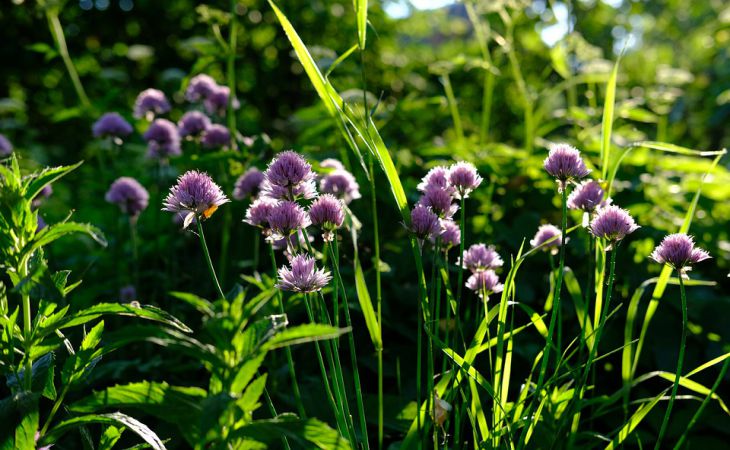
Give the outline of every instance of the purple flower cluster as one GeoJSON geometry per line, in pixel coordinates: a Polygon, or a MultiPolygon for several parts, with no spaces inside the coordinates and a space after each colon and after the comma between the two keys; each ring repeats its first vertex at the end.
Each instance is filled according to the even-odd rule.
{"type": "Polygon", "coordinates": [[[211,125],[210,119],[204,114],[198,111],[189,111],[184,114],[178,122],[178,130],[180,137],[186,137],[193,138],[202,135],[211,125]]]}
{"type": "Polygon", "coordinates": [[[206,74],[200,74],[191,78],[188,84],[185,95],[186,100],[192,102],[196,102],[206,98],[210,95],[217,86],[217,84],[212,77],[206,74]]]}
{"type": "Polygon", "coordinates": [[[201,141],[202,146],[206,148],[224,148],[229,146],[231,139],[229,130],[224,126],[217,124],[213,124],[207,128],[202,136],[201,141]]]}
{"type": "Polygon", "coordinates": [[[273,234],[273,239],[287,238],[299,230],[303,229],[312,224],[308,214],[300,205],[293,201],[285,200],[279,202],[271,208],[267,217],[268,224],[273,234]]]}
{"type": "Polygon", "coordinates": [[[155,89],[146,89],[138,95],[135,101],[133,114],[135,118],[139,119],[144,118],[151,121],[155,116],[166,113],[172,108],[165,95],[162,91],[155,89]]]}
{"type": "Polygon", "coordinates": [[[490,294],[501,292],[503,288],[495,271],[503,265],[503,261],[493,246],[489,246],[479,243],[470,246],[468,250],[465,250],[459,263],[463,268],[468,269],[472,272],[466,283],[467,288],[477,293],[480,298],[486,299],[490,294]]]}
{"type": "Polygon", "coordinates": [[[136,218],[143,210],[147,208],[149,201],[149,195],[147,190],[136,180],[130,177],[120,177],[112,183],[108,191],[105,196],[105,200],[110,203],[117,204],[122,212],[128,215],[132,218],[136,218]]]}
{"type": "Polygon", "coordinates": [[[479,175],[476,168],[473,164],[466,162],[459,162],[452,165],[449,169],[449,183],[455,188],[456,192],[455,194],[458,199],[467,198],[471,192],[477,188],[481,183],[482,179],[479,175]]]}
{"type": "Polygon", "coordinates": [[[459,225],[452,220],[442,220],[441,223],[441,231],[440,235],[441,243],[445,251],[449,250],[453,247],[459,246],[461,242],[461,233],[459,225]]]}
{"type": "Polygon", "coordinates": [[[315,175],[310,164],[300,155],[293,151],[284,151],[278,155],[269,165],[265,173],[265,179],[262,188],[264,195],[278,199],[295,200],[300,199],[309,199],[313,198],[317,195],[315,181],[314,183],[315,175]]]}
{"type": "Polygon", "coordinates": [[[544,161],[544,167],[547,172],[557,180],[561,191],[566,188],[567,182],[583,178],[590,173],[580,155],[580,152],[575,148],[567,144],[552,144],[549,149],[549,155],[544,161]]]}
{"type": "Polygon", "coordinates": [[[13,151],[13,147],[11,143],[4,135],[0,134],[0,158],[9,156],[12,152],[13,151]]]}
{"type": "Polygon", "coordinates": [[[289,291],[307,293],[315,292],[319,291],[329,283],[332,278],[330,272],[323,269],[317,269],[313,257],[304,254],[300,254],[293,257],[290,262],[289,267],[281,267],[278,272],[279,280],[276,286],[280,289],[289,291]]]}
{"type": "Polygon", "coordinates": [[[439,234],[441,229],[440,224],[439,217],[429,208],[418,203],[411,212],[411,231],[421,240],[429,239],[439,234]]]}
{"type": "Polygon", "coordinates": [[[478,294],[479,297],[484,299],[489,297],[490,294],[503,292],[503,285],[499,282],[499,278],[494,270],[488,269],[490,270],[479,271],[471,274],[466,283],[466,287],[478,294]]]}
{"type": "Polygon", "coordinates": [[[614,205],[610,205],[598,210],[595,215],[589,226],[589,230],[594,237],[605,239],[609,241],[609,245],[612,246],[620,241],[629,234],[639,228],[627,210],[614,205]]]}
{"type": "Polygon", "coordinates": [[[252,167],[242,174],[236,181],[234,186],[233,197],[236,200],[242,200],[256,196],[260,190],[261,185],[265,177],[263,173],[258,168],[252,167]]]}
{"type": "Polygon", "coordinates": [[[207,219],[216,211],[219,206],[229,201],[219,186],[205,173],[193,170],[185,173],[179,177],[176,185],[172,186],[169,193],[163,203],[163,210],[175,213],[184,219],[182,228],[186,228],[197,218],[207,219]]]}
{"type": "Polygon", "coordinates": [[[560,247],[563,243],[563,240],[561,236],[561,230],[557,227],[551,224],[546,224],[539,226],[537,232],[532,240],[530,240],[530,245],[534,248],[539,248],[545,251],[550,251],[553,255],[557,254],[560,247]]]}
{"type": "MultiPolygon", "coordinates": [[[[200,74],[192,77],[186,89],[185,98],[191,102],[198,102],[202,100],[205,108],[208,114],[215,115],[222,117],[226,115],[230,93],[230,89],[226,86],[218,85],[213,78],[205,74],[200,74]]],[[[237,109],[240,105],[237,99],[233,98],[233,107],[237,109]]]]}
{"type": "Polygon", "coordinates": [[[180,139],[177,127],[170,121],[166,119],[156,119],[145,132],[143,136],[148,145],[147,157],[151,159],[164,159],[171,156],[177,156],[181,154],[180,139]]]}
{"type": "Polygon", "coordinates": [[[309,216],[312,224],[318,226],[324,230],[323,237],[324,241],[332,241],[334,237],[334,231],[342,226],[344,219],[344,212],[341,200],[330,194],[324,194],[312,202],[309,208],[309,216]]]}
{"type": "Polygon", "coordinates": [[[590,213],[594,212],[596,209],[604,207],[611,203],[611,200],[604,197],[605,193],[601,186],[597,181],[592,180],[588,180],[582,182],[576,186],[567,199],[567,207],[571,209],[581,210],[590,213]]]}
{"type": "Polygon", "coordinates": [[[691,269],[692,265],[705,260],[711,258],[708,252],[695,246],[693,237],[683,233],[677,233],[666,236],[649,257],[660,264],[666,264],[674,269],[683,273],[691,269]]]}
{"type": "MultiPolygon", "coordinates": [[[[353,200],[361,198],[359,190],[359,185],[352,174],[344,168],[340,162],[335,160],[328,160],[336,163],[336,167],[332,167],[334,170],[326,174],[321,178],[319,187],[322,193],[330,194],[342,200],[348,205],[353,200]]],[[[321,167],[328,167],[323,164],[332,164],[334,163],[322,161],[321,167]]]]}
{"type": "Polygon", "coordinates": [[[244,221],[250,225],[264,229],[265,231],[269,229],[269,216],[272,210],[279,202],[277,200],[263,196],[256,199],[249,207],[246,212],[246,215],[244,221]]]}
{"type": "Polygon", "coordinates": [[[119,114],[115,112],[107,112],[100,117],[92,126],[92,135],[97,138],[108,137],[120,139],[129,136],[133,131],[132,126],[119,114]]]}

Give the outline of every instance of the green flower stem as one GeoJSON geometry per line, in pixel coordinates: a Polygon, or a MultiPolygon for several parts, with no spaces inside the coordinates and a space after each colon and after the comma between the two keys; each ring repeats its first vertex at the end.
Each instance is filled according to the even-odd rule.
{"type": "MultiPolygon", "coordinates": [[[[348,341],[354,380],[356,397],[362,437],[364,440],[365,448],[369,448],[366,420],[360,378],[355,344],[353,332],[348,333],[348,341]]],[[[339,268],[339,248],[336,235],[335,235],[330,250],[332,258],[332,264],[336,282],[335,293],[341,288],[342,292],[343,311],[344,311],[346,326],[352,328],[351,320],[347,298],[346,290],[339,268]]]]}
{"type": "Polygon", "coordinates": [[[374,246],[376,265],[375,276],[376,274],[376,305],[377,323],[381,330],[380,337],[380,345],[376,348],[378,369],[378,448],[382,449],[383,445],[384,431],[383,389],[383,370],[382,315],[382,300],[380,248],[379,237],[379,226],[377,206],[377,196],[375,184],[373,161],[372,153],[368,152],[368,158],[370,177],[371,205],[373,226],[374,246]]]}
{"type": "Polygon", "coordinates": [[[203,231],[202,224],[202,216],[198,215],[196,218],[196,223],[197,225],[199,238],[210,273],[213,280],[217,289],[219,295],[221,299],[225,299],[225,295],[219,283],[208,249],[203,231]]]}
{"type": "MultiPolygon", "coordinates": [[[[25,358],[25,364],[24,377],[27,392],[32,390],[32,358],[31,353],[32,349],[31,328],[32,321],[31,312],[30,297],[26,289],[22,289],[23,326],[23,330],[25,358]]],[[[28,261],[25,257],[21,263],[20,272],[20,279],[23,280],[28,276],[28,261]]]]}
{"type": "MultiPolygon", "coordinates": [[[[465,199],[462,195],[460,209],[460,240],[459,253],[456,260],[459,261],[458,268],[457,291],[457,308],[459,308],[461,304],[463,285],[463,274],[464,276],[463,258],[465,247],[466,236],[465,235],[465,199]]],[[[457,326],[459,326],[459,316],[458,309],[456,315],[457,321],[457,326]]]]}
{"type": "MultiPolygon", "coordinates": [[[[286,346],[285,351],[295,400],[300,417],[307,418],[306,413],[303,405],[296,375],[294,363],[290,346],[286,346]]],[[[277,267],[273,245],[269,245],[269,249],[273,272],[274,278],[275,280],[277,277],[277,267]]],[[[286,314],[283,302],[283,296],[280,289],[276,289],[277,302],[279,305],[279,310],[281,314],[286,314]]]]}
{"type": "Polygon", "coordinates": [[[661,443],[667,430],[669,424],[669,420],[673,407],[679,384],[683,368],[684,357],[686,345],[687,326],[688,322],[687,311],[687,303],[684,285],[683,276],[681,269],[677,269],[677,274],[679,281],[681,299],[682,317],[682,330],[675,379],[672,389],[670,398],[663,420],[658,438],[655,446],[655,450],[661,449],[661,443]]]}
{"type": "Polygon", "coordinates": [[[135,288],[139,288],[140,284],[139,273],[139,259],[138,242],[137,223],[137,219],[135,216],[134,218],[130,217],[129,221],[130,233],[130,243],[132,248],[133,264],[134,267],[133,272],[133,276],[135,288]]]}

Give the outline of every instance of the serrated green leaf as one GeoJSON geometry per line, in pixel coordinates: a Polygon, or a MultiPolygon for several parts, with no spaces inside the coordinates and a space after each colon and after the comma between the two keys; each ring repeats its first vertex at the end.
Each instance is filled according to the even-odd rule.
{"type": "Polygon", "coordinates": [[[61,166],[43,169],[42,171],[29,177],[25,183],[24,198],[29,201],[33,200],[45,186],[54,182],[77,168],[83,164],[83,160],[73,165],[67,166],[61,166]]]}

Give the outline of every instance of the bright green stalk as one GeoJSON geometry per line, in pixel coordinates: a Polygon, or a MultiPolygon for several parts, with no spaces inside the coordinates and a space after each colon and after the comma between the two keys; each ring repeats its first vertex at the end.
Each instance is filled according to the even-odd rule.
{"type": "Polygon", "coordinates": [[[442,81],[452,117],[453,123],[459,144],[463,144],[464,140],[464,134],[460,115],[457,103],[450,80],[450,76],[447,72],[442,75],[442,81]]]}
{"type": "Polygon", "coordinates": [[[687,313],[687,303],[682,271],[678,268],[677,273],[679,281],[681,299],[682,315],[682,331],[675,379],[671,393],[670,399],[664,416],[658,439],[655,446],[655,450],[661,449],[661,443],[666,432],[679,384],[682,372],[686,344],[687,326],[688,322],[687,313]]]}
{"type": "MultiPolygon", "coordinates": [[[[348,335],[348,341],[354,380],[357,405],[360,423],[362,437],[364,440],[365,448],[369,449],[366,419],[363,400],[355,343],[352,331],[348,335]]],[[[352,326],[346,292],[339,268],[339,250],[336,235],[330,248],[332,259],[332,264],[335,277],[335,291],[342,289],[342,300],[344,305],[343,309],[345,316],[346,326],[351,328],[352,326]]]]}
{"type": "MultiPolygon", "coordinates": [[[[285,350],[289,372],[292,383],[293,392],[300,417],[305,418],[307,417],[303,404],[296,376],[294,363],[290,347],[286,345],[285,350]]],[[[275,280],[277,276],[277,267],[273,245],[269,245],[269,249],[273,272],[275,280]]],[[[280,290],[276,288],[277,301],[279,305],[280,314],[286,314],[283,302],[283,296],[280,290]]]]}
{"type": "Polygon", "coordinates": [[[480,126],[480,132],[479,141],[482,145],[486,143],[488,139],[491,116],[491,107],[493,100],[493,94],[495,82],[495,75],[489,70],[485,70],[483,89],[482,110],[480,126]]]}
{"type": "Polygon", "coordinates": [[[211,276],[217,289],[219,295],[221,299],[225,299],[226,297],[220,285],[212,262],[206,242],[203,231],[202,224],[202,216],[198,215],[196,218],[196,220],[200,241],[204,254],[209,270],[211,276]]]}
{"type": "MultiPolygon", "coordinates": [[[[424,299],[425,295],[425,289],[421,288],[419,282],[419,300],[417,306],[417,353],[416,376],[416,402],[417,410],[416,415],[419,450],[421,446],[421,419],[420,408],[422,395],[421,390],[422,350],[423,315],[424,310],[423,304],[428,301],[424,299]]],[[[418,254],[417,260],[420,260],[420,246],[413,252],[418,254]]],[[[422,263],[419,277],[424,277],[422,263]]]]}
{"type": "Polygon", "coordinates": [[[711,389],[694,415],[685,429],[682,435],[676,444],[673,450],[678,450],[684,447],[684,443],[690,431],[700,418],[704,410],[712,399],[714,394],[719,387],[724,378],[730,364],[730,359],[725,359],[721,371],[711,389]]]}
{"type": "Polygon", "coordinates": [[[459,252],[457,261],[459,261],[458,268],[457,291],[457,311],[455,314],[457,322],[457,329],[460,333],[460,316],[458,313],[461,304],[463,285],[463,279],[464,269],[462,260],[464,254],[466,237],[465,234],[465,197],[462,195],[460,209],[460,241],[459,252]]]}
{"type": "MultiPolygon", "coordinates": [[[[27,392],[32,390],[32,367],[31,346],[32,342],[31,335],[31,322],[32,324],[30,298],[27,289],[22,289],[23,324],[23,330],[25,357],[25,366],[24,375],[27,392]]],[[[24,258],[21,264],[20,271],[20,279],[23,280],[28,276],[28,262],[27,258],[24,258]]]]}
{"type": "Polygon", "coordinates": [[[68,50],[62,26],[59,19],[58,14],[51,6],[46,9],[46,16],[49,24],[49,28],[56,44],[57,49],[63,61],[67,71],[70,77],[75,91],[82,105],[86,109],[91,109],[91,104],[86,94],[68,50]]]}
{"type": "Polygon", "coordinates": [[[514,79],[523,101],[524,115],[525,139],[524,145],[528,153],[532,153],[535,127],[534,124],[534,117],[532,100],[527,85],[523,76],[517,55],[515,51],[515,41],[513,33],[514,25],[512,19],[508,16],[506,12],[501,12],[500,16],[507,27],[508,44],[507,45],[507,54],[514,79]]]}
{"type": "Polygon", "coordinates": [[[139,259],[138,252],[137,225],[137,218],[129,218],[130,234],[130,243],[132,248],[133,262],[134,283],[136,288],[140,288],[139,281],[139,259]]]}

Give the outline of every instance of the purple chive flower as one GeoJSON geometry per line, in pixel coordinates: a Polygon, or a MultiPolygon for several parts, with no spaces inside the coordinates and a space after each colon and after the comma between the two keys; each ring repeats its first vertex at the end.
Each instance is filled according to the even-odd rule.
{"type": "Polygon", "coordinates": [[[456,190],[456,198],[467,198],[469,194],[473,191],[482,183],[482,179],[479,175],[476,168],[473,164],[466,162],[459,162],[452,165],[449,170],[449,182],[456,190]]]}
{"type": "Polygon", "coordinates": [[[147,190],[136,180],[130,177],[120,177],[112,183],[108,191],[105,196],[105,201],[118,205],[123,213],[128,215],[133,218],[138,216],[143,210],[147,208],[149,201],[149,195],[147,190]]]}
{"type": "Polygon", "coordinates": [[[92,126],[92,133],[94,137],[99,138],[105,137],[122,138],[130,135],[133,131],[132,126],[119,114],[115,112],[107,112],[100,117],[92,126]]]}
{"type": "Polygon", "coordinates": [[[429,172],[423,177],[421,182],[417,185],[417,189],[422,192],[426,191],[430,188],[438,188],[447,190],[454,189],[450,184],[449,179],[449,169],[443,166],[438,166],[429,170],[429,172]]]}
{"type": "Polygon", "coordinates": [[[559,182],[559,189],[564,189],[566,184],[569,180],[580,179],[588,175],[590,171],[586,168],[585,164],[580,155],[580,151],[573,147],[567,144],[552,144],[549,149],[549,155],[544,161],[544,169],[559,182]]]}
{"type": "Polygon", "coordinates": [[[229,147],[231,138],[229,130],[224,126],[217,124],[213,124],[207,128],[202,136],[201,141],[202,146],[206,148],[214,148],[229,147]]]}
{"type": "Polygon", "coordinates": [[[346,170],[344,166],[339,160],[331,158],[323,159],[320,163],[320,167],[323,168],[335,170],[346,170]]]}
{"type": "Polygon", "coordinates": [[[341,227],[345,217],[341,200],[330,194],[324,194],[316,199],[309,207],[309,216],[313,225],[318,226],[324,230],[323,237],[325,241],[332,241],[334,235],[333,231],[341,227]]]}
{"type": "Polygon", "coordinates": [[[428,207],[441,218],[450,219],[458,209],[458,205],[453,203],[453,197],[451,191],[434,186],[429,186],[419,201],[418,204],[428,207]]]}
{"type": "Polygon", "coordinates": [[[595,237],[607,239],[613,243],[620,241],[627,235],[639,228],[634,220],[626,210],[614,205],[612,205],[599,209],[595,217],[589,225],[589,230],[595,237]]]}
{"type": "Polygon", "coordinates": [[[146,89],[138,95],[135,101],[133,114],[135,118],[139,119],[144,117],[148,120],[152,120],[157,115],[163,114],[169,111],[171,107],[165,95],[162,91],[155,89],[146,89]]]}
{"type": "Polygon", "coordinates": [[[251,167],[237,179],[234,186],[233,197],[236,201],[255,196],[260,191],[261,185],[265,177],[263,173],[257,167],[251,167]]]}
{"type": "Polygon", "coordinates": [[[451,248],[459,245],[461,241],[461,236],[460,229],[459,225],[452,220],[441,220],[441,231],[440,235],[441,243],[444,249],[448,251],[451,248]]]}
{"type": "Polygon", "coordinates": [[[42,188],[40,192],[36,195],[31,204],[33,208],[38,208],[42,204],[44,200],[51,196],[53,192],[52,186],[49,183],[42,188]]]}
{"type": "Polygon", "coordinates": [[[250,205],[246,212],[244,222],[256,227],[267,228],[268,224],[269,215],[271,211],[279,202],[274,199],[266,197],[259,197],[250,205]]]}
{"type": "Polygon", "coordinates": [[[344,169],[337,169],[332,172],[323,176],[320,182],[320,190],[324,193],[331,194],[338,198],[342,199],[347,205],[353,200],[361,198],[361,195],[359,191],[359,185],[351,173],[344,169]]]}
{"type": "Polygon", "coordinates": [[[557,227],[551,224],[540,225],[534,237],[530,242],[530,245],[534,248],[540,247],[542,250],[549,251],[553,254],[557,254],[559,248],[562,244],[561,230],[557,227]]]}
{"type": "Polygon", "coordinates": [[[417,204],[411,212],[411,231],[421,240],[430,238],[439,234],[440,232],[440,225],[438,216],[429,208],[425,206],[417,204]]]}
{"type": "Polygon", "coordinates": [[[586,180],[577,185],[568,197],[567,202],[567,208],[581,210],[588,212],[592,212],[599,207],[606,206],[611,200],[604,200],[604,191],[599,183],[593,180],[586,180]]]}
{"type": "Polygon", "coordinates": [[[502,292],[504,286],[499,281],[497,274],[492,269],[475,272],[469,277],[466,283],[466,287],[478,294],[480,298],[484,298],[485,294],[488,298],[490,294],[502,292]]]}
{"type": "Polygon", "coordinates": [[[171,156],[176,156],[181,154],[180,139],[177,128],[172,122],[166,119],[155,119],[142,137],[147,141],[148,145],[147,157],[154,159],[162,159],[171,156]]]}
{"type": "Polygon", "coordinates": [[[12,152],[13,151],[13,147],[11,143],[4,135],[0,134],[0,157],[5,157],[9,156],[12,152]]]}
{"type": "Polygon", "coordinates": [[[209,175],[192,169],[179,177],[176,185],[172,186],[169,193],[163,202],[163,210],[175,213],[184,218],[183,228],[187,228],[193,220],[199,217],[207,219],[216,211],[219,206],[230,201],[225,195],[219,186],[213,181],[209,175]]]}
{"type": "Polygon", "coordinates": [[[309,199],[316,197],[316,187],[314,183],[314,174],[309,163],[300,155],[293,151],[284,151],[278,155],[269,165],[265,173],[265,181],[262,186],[262,190],[265,195],[275,198],[293,200],[299,198],[309,199]]]}
{"type": "Polygon", "coordinates": [[[132,285],[126,285],[121,288],[119,292],[119,297],[121,302],[129,302],[133,301],[137,299],[137,295],[136,288],[132,285]]]}
{"type": "Polygon", "coordinates": [[[471,270],[473,272],[477,272],[500,267],[503,265],[503,261],[493,246],[487,246],[483,243],[470,245],[469,249],[464,251],[462,260],[460,262],[464,268],[471,270]]]}
{"type": "Polygon", "coordinates": [[[188,84],[185,94],[186,101],[195,102],[207,98],[218,86],[212,77],[206,74],[200,74],[191,78],[188,84]]]}
{"type": "Polygon", "coordinates": [[[211,121],[206,115],[198,111],[189,111],[184,114],[178,122],[178,130],[180,137],[193,137],[201,135],[207,128],[211,126],[211,121]]]}
{"type": "Polygon", "coordinates": [[[308,215],[302,207],[293,201],[281,201],[271,208],[268,217],[268,222],[270,227],[274,234],[273,237],[277,239],[289,237],[298,230],[308,227],[311,223],[308,215]]]}
{"type": "Polygon", "coordinates": [[[696,248],[693,237],[683,233],[677,233],[666,236],[649,257],[660,264],[666,264],[675,269],[684,272],[691,269],[691,265],[702,261],[711,258],[708,252],[700,248],[696,248]]]}
{"type": "Polygon", "coordinates": [[[315,264],[315,259],[310,256],[304,254],[300,254],[293,257],[290,262],[290,267],[281,267],[278,272],[279,280],[276,287],[283,290],[306,293],[319,291],[329,283],[332,278],[330,272],[323,269],[316,269],[315,264]]]}
{"type": "MultiPolygon", "coordinates": [[[[226,115],[230,90],[227,86],[215,86],[207,96],[204,101],[205,110],[210,114],[214,114],[221,117],[226,115]]],[[[237,99],[233,98],[233,106],[236,110],[240,105],[237,99]]]]}

